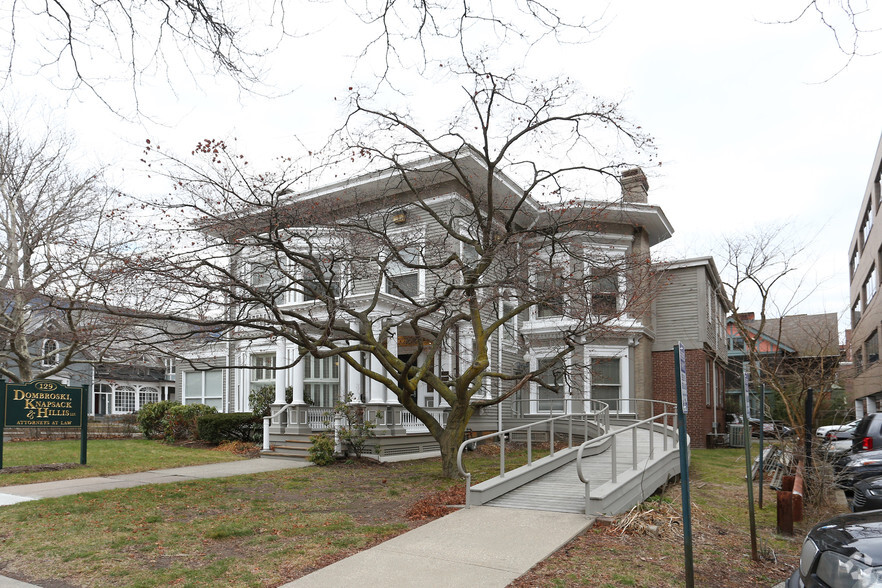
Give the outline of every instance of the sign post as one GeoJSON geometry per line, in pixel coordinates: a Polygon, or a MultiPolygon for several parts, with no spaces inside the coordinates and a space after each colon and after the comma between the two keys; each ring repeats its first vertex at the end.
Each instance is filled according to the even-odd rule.
{"type": "Polygon", "coordinates": [[[677,410],[679,442],[679,449],[683,519],[686,584],[688,588],[694,588],[693,552],[691,520],[691,502],[689,488],[689,477],[688,448],[685,417],[688,412],[688,402],[685,349],[683,343],[679,342],[674,348],[677,410]]]}
{"type": "Polygon", "coordinates": [[[750,396],[749,392],[750,376],[749,362],[743,362],[742,368],[743,382],[743,422],[746,474],[748,497],[748,506],[750,527],[751,543],[751,556],[753,561],[759,561],[757,548],[753,488],[753,480],[751,450],[752,434],[750,418],[750,396]]]}
{"type": "Polygon", "coordinates": [[[81,432],[80,465],[85,465],[87,457],[88,420],[87,416],[88,386],[72,387],[49,380],[38,380],[26,383],[10,383],[0,380],[0,400],[2,416],[0,420],[0,470],[3,466],[2,437],[4,427],[23,427],[28,428],[47,427],[80,428],[81,432]]]}

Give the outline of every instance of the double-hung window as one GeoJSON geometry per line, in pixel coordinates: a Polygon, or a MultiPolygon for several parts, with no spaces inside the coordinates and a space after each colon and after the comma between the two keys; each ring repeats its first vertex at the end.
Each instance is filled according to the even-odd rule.
{"type": "MultiPolygon", "coordinates": [[[[339,263],[329,263],[329,268],[323,271],[321,275],[310,273],[304,277],[302,281],[303,293],[303,300],[308,301],[331,298],[339,298],[342,293],[342,284],[344,283],[343,266],[339,263]]],[[[305,268],[304,273],[309,272],[305,268]]]]}
{"type": "Polygon", "coordinates": [[[611,316],[616,314],[619,309],[619,274],[615,269],[604,267],[591,268],[591,281],[590,285],[591,299],[591,307],[593,314],[601,316],[611,316]]]}
{"type": "Polygon", "coordinates": [[[273,255],[265,254],[254,258],[248,265],[248,284],[260,295],[269,296],[274,301],[280,298],[282,291],[282,271],[279,266],[279,262],[273,255]]]}
{"type": "Polygon", "coordinates": [[[254,392],[265,386],[272,386],[275,384],[276,374],[275,365],[276,361],[276,357],[274,353],[267,353],[265,354],[253,354],[251,360],[252,369],[251,378],[251,388],[254,392]]]}
{"type": "Polygon", "coordinates": [[[562,316],[565,314],[566,300],[565,292],[566,282],[561,268],[543,268],[537,274],[537,285],[540,301],[537,307],[537,316],[540,318],[562,316]]]}
{"type": "Polygon", "coordinates": [[[422,263],[419,248],[412,246],[399,248],[393,253],[385,268],[385,292],[391,295],[408,298],[415,298],[419,296],[421,288],[420,279],[420,267],[422,263]]]}
{"type": "Polygon", "coordinates": [[[550,358],[538,360],[538,369],[548,368],[537,378],[541,381],[537,386],[537,412],[541,413],[548,412],[564,412],[566,408],[566,372],[564,360],[550,358]]]}
{"type": "Polygon", "coordinates": [[[212,370],[208,371],[183,371],[184,404],[205,404],[222,410],[223,396],[223,379],[224,372],[220,370],[212,370]]]}
{"type": "Polygon", "coordinates": [[[621,359],[617,357],[591,357],[590,366],[591,392],[591,399],[608,403],[611,410],[621,410],[620,401],[622,397],[621,392],[622,385],[621,378],[621,359]]]}

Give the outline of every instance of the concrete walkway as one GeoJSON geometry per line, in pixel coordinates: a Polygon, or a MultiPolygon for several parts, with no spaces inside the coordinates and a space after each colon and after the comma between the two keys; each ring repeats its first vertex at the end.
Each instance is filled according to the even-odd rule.
{"type": "Polygon", "coordinates": [[[480,586],[484,588],[505,587],[589,527],[594,520],[579,514],[478,506],[448,515],[284,585],[285,588],[332,587],[364,584],[367,578],[373,586],[405,588],[480,586]]]}
{"type": "Polygon", "coordinates": [[[311,465],[305,462],[289,460],[260,458],[159,470],[110,476],[75,479],[4,487],[0,487],[0,507],[26,501],[113,489],[134,487],[149,484],[171,483],[192,480],[218,478],[295,468],[311,465]]]}

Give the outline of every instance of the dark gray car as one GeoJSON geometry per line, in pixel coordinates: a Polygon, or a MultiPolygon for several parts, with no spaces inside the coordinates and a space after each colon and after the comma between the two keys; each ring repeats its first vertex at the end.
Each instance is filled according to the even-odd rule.
{"type": "Polygon", "coordinates": [[[854,433],[852,447],[853,452],[869,451],[876,449],[882,449],[882,413],[873,413],[862,418],[854,433]]]}
{"type": "Polygon", "coordinates": [[[801,553],[799,566],[786,583],[787,588],[817,587],[824,588],[868,588],[882,585],[882,510],[839,515],[816,525],[807,535],[801,553]]]}

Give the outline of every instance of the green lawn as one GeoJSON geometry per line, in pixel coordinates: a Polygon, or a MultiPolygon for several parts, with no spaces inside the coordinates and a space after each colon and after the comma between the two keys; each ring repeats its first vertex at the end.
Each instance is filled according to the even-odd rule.
{"type": "MultiPolygon", "coordinates": [[[[51,578],[76,586],[275,586],[419,525],[405,516],[409,507],[423,496],[463,485],[461,481],[442,479],[439,459],[387,464],[341,462],[328,468],[311,467],[230,478],[138,487],[22,503],[0,508],[0,560],[4,566],[1,573],[24,578],[38,584],[51,578]]],[[[485,457],[479,469],[493,470],[492,459],[485,457]]]]}
{"type": "Polygon", "coordinates": [[[110,475],[237,460],[242,458],[230,452],[207,449],[197,449],[175,446],[152,440],[121,439],[117,440],[90,440],[87,447],[87,465],[78,466],[80,457],[80,440],[8,442],[3,444],[3,470],[0,470],[0,487],[38,482],[110,475]],[[58,463],[74,463],[76,467],[64,470],[9,473],[6,469],[21,466],[58,463]]]}

